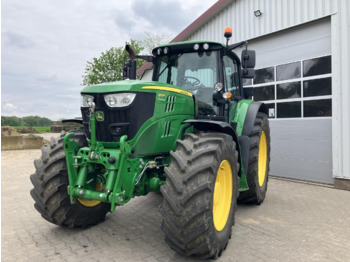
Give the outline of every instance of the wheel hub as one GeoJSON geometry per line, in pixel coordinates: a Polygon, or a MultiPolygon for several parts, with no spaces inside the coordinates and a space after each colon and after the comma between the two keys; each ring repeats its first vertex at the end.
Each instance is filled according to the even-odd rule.
{"type": "MultiPolygon", "coordinates": [[[[86,207],[94,207],[101,203],[101,201],[95,200],[90,200],[83,198],[78,198],[79,203],[86,207]]],[[[96,183],[96,191],[102,191],[103,187],[104,189],[103,185],[98,183],[97,185],[96,183]]]]}
{"type": "Polygon", "coordinates": [[[266,135],[264,131],[262,131],[259,144],[259,148],[258,165],[258,174],[259,186],[262,187],[265,181],[266,174],[267,158],[267,146],[266,135]]]}
{"type": "Polygon", "coordinates": [[[221,231],[225,226],[227,222],[230,213],[232,200],[233,186],[232,172],[230,164],[227,160],[223,160],[221,163],[217,173],[214,190],[213,199],[213,218],[214,226],[217,231],[221,231]]]}

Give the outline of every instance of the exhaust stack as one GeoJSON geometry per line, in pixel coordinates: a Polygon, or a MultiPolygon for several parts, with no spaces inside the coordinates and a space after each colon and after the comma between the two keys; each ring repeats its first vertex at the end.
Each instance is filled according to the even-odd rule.
{"type": "Polygon", "coordinates": [[[135,54],[131,46],[127,45],[126,44],[125,49],[129,54],[129,58],[128,62],[124,62],[123,73],[123,80],[131,79],[132,80],[136,79],[136,67],[135,54]]]}

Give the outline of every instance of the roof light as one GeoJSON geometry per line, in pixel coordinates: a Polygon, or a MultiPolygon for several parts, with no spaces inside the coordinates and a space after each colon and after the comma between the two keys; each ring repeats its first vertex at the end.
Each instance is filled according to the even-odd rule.
{"type": "Polygon", "coordinates": [[[197,50],[195,51],[199,50],[199,46],[200,48],[199,44],[195,44],[193,48],[195,49],[193,50],[197,50]]]}
{"type": "Polygon", "coordinates": [[[203,46],[204,50],[208,50],[209,49],[209,45],[210,44],[207,43],[203,44],[203,46]]]}
{"type": "Polygon", "coordinates": [[[226,38],[230,38],[232,35],[232,28],[228,27],[226,27],[224,33],[224,37],[226,38]]]}
{"type": "Polygon", "coordinates": [[[169,48],[167,47],[166,46],[163,50],[164,54],[168,54],[169,52],[169,48]]]}
{"type": "Polygon", "coordinates": [[[159,48],[157,50],[157,55],[161,55],[162,54],[162,50],[163,49],[159,48]]]}

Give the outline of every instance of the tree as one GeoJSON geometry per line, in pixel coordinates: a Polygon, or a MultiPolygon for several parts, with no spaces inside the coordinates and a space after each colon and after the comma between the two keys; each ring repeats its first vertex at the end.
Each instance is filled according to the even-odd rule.
{"type": "Polygon", "coordinates": [[[21,118],[19,118],[15,116],[1,116],[1,126],[32,126],[30,127],[37,126],[45,126],[43,127],[50,126],[51,124],[51,120],[47,118],[38,116],[28,116],[21,118]]]}
{"type": "MultiPolygon", "coordinates": [[[[125,46],[121,47],[113,47],[106,51],[102,52],[99,58],[95,58],[94,57],[92,61],[88,61],[85,68],[85,72],[83,76],[83,85],[90,85],[121,80],[122,78],[122,72],[124,64],[124,57],[128,58],[128,54],[125,50],[125,46]]],[[[133,49],[136,55],[140,53],[144,49],[141,45],[139,41],[131,39],[129,44],[133,49]]],[[[138,59],[137,63],[137,67],[140,67],[145,61],[138,59]]]]}
{"type": "Polygon", "coordinates": [[[19,118],[15,116],[1,116],[1,126],[21,126],[21,122],[22,122],[21,118],[19,118]]]}
{"type": "Polygon", "coordinates": [[[171,35],[162,33],[163,34],[155,34],[146,31],[145,33],[146,37],[141,41],[142,46],[143,46],[148,54],[151,54],[153,49],[158,46],[168,43],[171,41],[172,37],[171,35]]]}
{"type": "Polygon", "coordinates": [[[51,124],[51,120],[47,118],[43,117],[35,116],[27,116],[22,118],[24,127],[25,126],[32,126],[30,127],[37,126],[50,126],[51,124]]]}

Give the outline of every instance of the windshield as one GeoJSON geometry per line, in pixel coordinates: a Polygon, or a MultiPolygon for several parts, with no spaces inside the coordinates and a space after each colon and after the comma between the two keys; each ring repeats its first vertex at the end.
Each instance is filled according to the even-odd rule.
{"type": "Polygon", "coordinates": [[[216,51],[209,51],[205,52],[186,53],[178,54],[172,54],[168,56],[158,56],[156,62],[156,71],[154,74],[154,80],[157,81],[182,87],[195,95],[198,106],[198,114],[203,115],[215,115],[216,107],[213,106],[212,96],[214,92],[214,85],[218,82],[217,78],[218,74],[217,70],[218,52],[216,51]]]}

